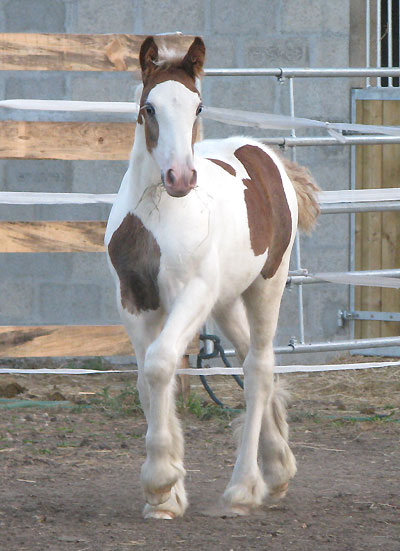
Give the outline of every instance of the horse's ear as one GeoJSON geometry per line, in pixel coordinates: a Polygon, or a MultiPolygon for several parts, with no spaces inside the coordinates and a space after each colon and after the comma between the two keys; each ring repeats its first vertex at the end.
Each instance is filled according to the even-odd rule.
{"type": "Polygon", "coordinates": [[[182,68],[193,78],[199,77],[202,73],[205,57],[205,45],[201,37],[196,37],[193,42],[184,58],[182,62],[182,68]]]}
{"type": "Polygon", "coordinates": [[[155,63],[158,59],[158,48],[154,40],[154,36],[148,36],[144,41],[141,46],[139,57],[143,78],[148,76],[155,68],[155,63]]]}

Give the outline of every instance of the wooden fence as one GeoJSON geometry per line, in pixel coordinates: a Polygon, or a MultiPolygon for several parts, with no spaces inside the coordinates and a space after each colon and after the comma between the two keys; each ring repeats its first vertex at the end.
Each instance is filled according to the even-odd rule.
{"type": "MultiPolygon", "coordinates": [[[[139,75],[139,47],[145,37],[125,34],[101,35],[83,35],[0,33],[0,70],[15,71],[21,70],[50,71],[130,71],[139,75]]],[[[46,122],[0,121],[0,159],[112,160],[128,160],[133,142],[135,125],[131,123],[77,122],[46,122]]],[[[0,357],[99,356],[132,355],[133,351],[128,336],[122,326],[43,326],[0,326],[0,357]]],[[[45,253],[102,252],[105,222],[69,222],[52,221],[48,222],[0,222],[0,253],[45,253]]],[[[184,49],[190,45],[193,37],[178,35],[162,36],[162,40],[169,46],[184,49]]],[[[187,353],[198,352],[198,343],[193,342],[187,353]]]]}
{"type": "MultiPolygon", "coordinates": [[[[355,266],[357,270],[367,270],[394,269],[400,267],[400,216],[398,211],[361,213],[356,215],[356,229],[355,266]]],[[[400,144],[357,146],[356,176],[358,189],[381,188],[395,188],[399,187],[400,167],[400,144]]],[[[356,105],[357,123],[392,126],[400,124],[400,101],[385,99],[383,100],[358,100],[356,105]]],[[[378,287],[355,287],[356,310],[380,312],[400,312],[400,295],[398,290],[378,287]]],[[[372,338],[396,336],[400,334],[400,323],[391,321],[364,321],[356,321],[356,338],[372,338]]]]}

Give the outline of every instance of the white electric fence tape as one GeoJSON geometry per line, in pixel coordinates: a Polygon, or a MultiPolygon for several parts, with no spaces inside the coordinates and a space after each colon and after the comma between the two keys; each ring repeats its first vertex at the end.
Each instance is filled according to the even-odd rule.
{"type": "MultiPolygon", "coordinates": [[[[382,362],[374,362],[346,364],[316,365],[303,365],[277,366],[273,369],[276,374],[293,373],[304,373],[334,371],[351,370],[361,370],[373,368],[379,368],[400,366],[400,361],[384,361],[382,362]]],[[[69,375],[106,374],[116,374],[120,373],[127,374],[134,374],[138,372],[138,369],[115,370],[68,369],[66,368],[52,369],[44,368],[34,369],[0,368],[0,374],[46,374],[69,375]]],[[[221,375],[243,375],[243,368],[235,367],[230,368],[222,367],[212,367],[208,368],[191,368],[177,369],[177,375],[185,374],[188,375],[204,375],[208,376],[221,375]]]]}
{"type": "Polygon", "coordinates": [[[55,205],[78,204],[113,204],[117,194],[96,194],[74,193],[52,193],[30,192],[0,192],[0,204],[27,205],[35,205],[50,204],[55,205]]]}
{"type": "MultiPolygon", "coordinates": [[[[345,142],[346,138],[340,133],[344,131],[400,136],[400,127],[323,122],[310,119],[263,113],[208,107],[203,107],[202,117],[228,124],[268,129],[323,128],[340,142],[345,142]]],[[[113,113],[128,113],[137,115],[139,107],[135,102],[103,102],[14,99],[0,101],[0,107],[11,109],[55,111],[113,113]]],[[[0,192],[0,203],[25,205],[42,204],[94,204],[98,203],[113,204],[116,194],[52,193],[17,192],[0,192]]],[[[320,204],[339,203],[350,203],[356,201],[392,201],[400,198],[400,189],[380,190],[354,190],[326,192],[320,192],[320,204]]],[[[400,288],[400,281],[393,278],[365,275],[338,273],[331,274],[321,273],[314,276],[327,281],[337,283],[400,288]]],[[[400,365],[400,362],[380,362],[376,363],[305,366],[283,366],[274,368],[276,373],[312,372],[375,368],[400,365]]],[[[0,368],[0,373],[35,373],[78,374],[109,373],[134,373],[136,370],[126,371],[112,370],[106,371],[70,369],[51,370],[47,369],[16,369],[0,368]]],[[[242,368],[215,368],[193,369],[178,369],[178,374],[209,375],[243,374],[242,368]]]]}
{"type": "MultiPolygon", "coordinates": [[[[380,134],[396,136],[400,136],[400,127],[356,124],[350,123],[333,123],[326,121],[319,121],[311,119],[264,113],[203,106],[202,117],[227,124],[265,129],[280,129],[323,128],[340,142],[345,142],[347,138],[340,133],[345,131],[369,134],[380,134]]],[[[134,102],[100,102],[78,101],[49,100],[11,99],[0,101],[0,107],[11,109],[49,111],[115,113],[124,113],[137,114],[140,106],[134,102]]]]}
{"type": "Polygon", "coordinates": [[[400,289],[400,279],[382,276],[363,274],[352,274],[344,272],[334,272],[330,273],[322,273],[308,274],[304,277],[310,276],[328,282],[339,284],[345,284],[361,286],[368,286],[400,289]]]}

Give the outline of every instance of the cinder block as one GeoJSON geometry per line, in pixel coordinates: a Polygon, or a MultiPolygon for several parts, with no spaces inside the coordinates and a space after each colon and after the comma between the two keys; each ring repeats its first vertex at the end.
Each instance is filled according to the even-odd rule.
{"type": "Polygon", "coordinates": [[[76,75],[71,75],[70,79],[71,97],[72,100],[92,101],[123,101],[125,102],[134,101],[135,91],[139,81],[135,79],[131,73],[122,73],[113,72],[109,73],[80,73],[76,75]]]}
{"type": "Polygon", "coordinates": [[[236,37],[234,36],[214,34],[206,36],[206,33],[204,37],[206,48],[206,59],[205,63],[206,67],[221,68],[237,66],[236,60],[235,47],[236,37]]]}
{"type": "Polygon", "coordinates": [[[343,334],[343,329],[339,328],[337,324],[337,314],[338,310],[345,309],[347,304],[347,289],[327,283],[326,285],[320,284],[312,289],[306,289],[304,295],[305,326],[313,329],[307,333],[312,336],[312,341],[331,341],[343,334]]]}
{"type": "MultiPolygon", "coordinates": [[[[215,107],[222,107],[232,109],[237,109],[250,111],[273,112],[275,104],[275,97],[277,86],[274,81],[265,77],[258,77],[257,79],[249,77],[213,77],[212,81],[207,90],[205,88],[204,99],[205,104],[215,107]]],[[[225,137],[235,135],[240,135],[261,136],[266,135],[266,131],[248,127],[241,127],[232,125],[228,125],[204,120],[205,137],[225,137]]]]}
{"type": "Polygon", "coordinates": [[[107,0],[79,0],[77,3],[77,14],[76,21],[73,22],[73,29],[69,32],[88,33],[132,33],[133,29],[135,16],[133,0],[114,0],[111,2],[107,0]]]}
{"type": "Polygon", "coordinates": [[[348,120],[350,107],[350,83],[345,79],[315,79],[306,78],[302,79],[296,79],[294,88],[295,90],[295,110],[296,116],[323,120],[327,120],[331,122],[338,121],[342,122],[348,120]]]}
{"type": "Polygon", "coordinates": [[[7,32],[6,24],[5,20],[4,7],[4,0],[0,0],[0,32],[7,32]]]}
{"type": "Polygon", "coordinates": [[[111,277],[110,275],[105,252],[103,253],[79,253],[71,254],[72,262],[70,276],[73,281],[77,283],[93,283],[97,285],[103,285],[106,283],[111,282],[111,277]]]}
{"type": "Polygon", "coordinates": [[[245,67],[281,67],[285,66],[296,67],[303,67],[309,65],[309,53],[308,42],[305,38],[291,37],[282,37],[272,36],[268,35],[244,40],[245,62],[245,67]]]}
{"type": "Polygon", "coordinates": [[[10,160],[6,162],[4,170],[4,190],[15,191],[48,192],[67,192],[71,191],[72,185],[72,166],[70,161],[50,160],[10,160]]]}
{"type": "Polygon", "coordinates": [[[327,191],[345,189],[349,189],[350,185],[349,172],[348,168],[349,166],[347,160],[337,161],[333,160],[323,165],[307,165],[310,169],[315,180],[323,191],[327,191]]]}
{"type": "MultiPolygon", "coordinates": [[[[0,96],[2,99],[6,97],[5,92],[6,88],[6,84],[7,78],[9,73],[6,71],[1,71],[0,74],[0,96]]],[[[2,31],[1,30],[1,26],[0,28],[0,32],[4,32],[2,31]]],[[[1,13],[0,11],[0,15],[1,17],[1,13]]]]}
{"type": "Polygon", "coordinates": [[[272,111],[273,109],[277,87],[275,82],[267,77],[260,77],[256,78],[246,77],[213,77],[211,89],[208,95],[208,99],[213,107],[220,107],[257,111],[272,111]]]}
{"type": "Polygon", "coordinates": [[[121,182],[128,166],[128,162],[122,161],[76,161],[73,165],[73,187],[71,191],[83,193],[117,193],[120,187],[121,182]]]}
{"type": "Polygon", "coordinates": [[[101,298],[100,286],[95,284],[55,283],[41,283],[39,287],[39,299],[40,313],[42,320],[48,323],[72,323],[76,324],[95,323],[99,323],[101,310],[101,298]]]}
{"type": "Polygon", "coordinates": [[[39,73],[35,72],[34,74],[23,71],[15,73],[7,72],[9,76],[6,81],[5,88],[5,97],[12,99],[16,98],[21,99],[65,99],[65,76],[58,74],[48,74],[41,72],[39,78],[39,73]]]}
{"type": "Polygon", "coordinates": [[[70,276],[72,269],[72,255],[67,253],[6,253],[2,253],[1,257],[1,270],[2,278],[12,281],[17,280],[23,280],[28,277],[33,279],[35,285],[42,281],[65,282],[70,281],[70,276]]]}
{"type": "Polygon", "coordinates": [[[349,30],[350,10],[350,0],[336,0],[333,2],[330,0],[309,0],[305,1],[293,0],[286,0],[281,10],[281,29],[285,32],[294,32],[298,33],[313,32],[319,33],[328,31],[348,34],[349,30]]]}
{"type": "Polygon", "coordinates": [[[277,2],[266,2],[263,0],[249,0],[245,2],[241,0],[214,0],[211,4],[211,10],[210,25],[213,32],[229,34],[238,33],[249,35],[255,33],[259,33],[263,35],[270,29],[275,31],[275,21],[276,11],[278,4],[277,2]]]}
{"type": "Polygon", "coordinates": [[[2,280],[2,284],[0,296],[0,324],[4,325],[11,324],[28,324],[34,319],[35,293],[35,281],[29,276],[25,279],[16,279],[2,280]]]}
{"type": "Polygon", "coordinates": [[[9,0],[4,7],[4,16],[6,32],[42,32],[56,33],[65,31],[65,6],[63,0],[9,0]]]}
{"type": "Polygon", "coordinates": [[[102,296],[102,319],[104,323],[114,324],[117,323],[121,323],[121,319],[117,307],[117,301],[116,290],[111,278],[111,274],[108,274],[108,284],[103,287],[102,296]]]}
{"type": "Polygon", "coordinates": [[[348,35],[343,33],[339,34],[335,34],[323,33],[323,34],[311,37],[310,58],[310,67],[349,67],[349,39],[348,35]]]}
{"type": "Polygon", "coordinates": [[[205,27],[205,13],[204,3],[197,0],[177,0],[173,3],[167,2],[160,2],[157,0],[147,0],[141,3],[141,10],[142,24],[141,33],[146,34],[180,31],[186,34],[203,34],[205,27]]]}
{"type": "Polygon", "coordinates": [[[33,220],[58,220],[62,221],[85,220],[107,220],[112,205],[100,204],[77,205],[38,205],[33,207],[33,220]]]}
{"type": "Polygon", "coordinates": [[[35,206],[17,205],[12,205],[0,204],[0,220],[5,221],[30,221],[35,220],[35,206]]]}

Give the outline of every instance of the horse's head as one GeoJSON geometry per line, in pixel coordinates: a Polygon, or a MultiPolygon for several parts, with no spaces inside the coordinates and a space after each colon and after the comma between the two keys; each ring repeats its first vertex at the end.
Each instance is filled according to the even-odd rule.
{"type": "Polygon", "coordinates": [[[140,61],[142,72],[143,88],[138,119],[138,124],[144,126],[147,149],[159,166],[163,183],[168,194],[174,197],[184,197],[196,186],[197,175],[193,160],[193,146],[196,134],[198,116],[201,111],[201,98],[196,86],[196,79],[202,72],[205,55],[205,47],[201,37],[196,37],[185,56],[178,59],[159,60],[159,51],[153,37],[147,37],[142,45],[140,52],[140,61]]]}

